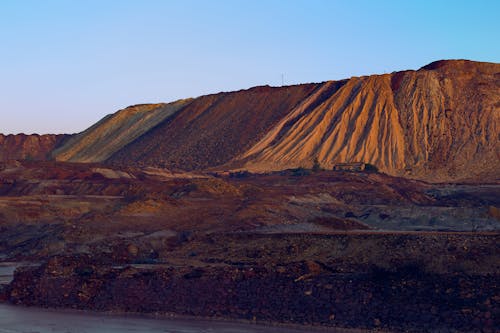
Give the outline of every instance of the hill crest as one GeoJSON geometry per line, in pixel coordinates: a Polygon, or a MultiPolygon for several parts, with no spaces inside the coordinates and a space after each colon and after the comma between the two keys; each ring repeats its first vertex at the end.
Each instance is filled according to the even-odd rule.
{"type": "MultiPolygon", "coordinates": [[[[232,92],[223,92],[165,104],[152,104],[131,106],[106,117],[82,133],[41,144],[37,159],[48,155],[56,160],[87,163],[98,162],[121,165],[149,166],[187,170],[213,170],[246,169],[254,171],[268,171],[299,167],[311,167],[316,159],[324,168],[332,168],[336,163],[353,162],[364,162],[372,164],[388,174],[432,181],[495,180],[500,178],[497,166],[500,154],[500,64],[476,62],[467,60],[439,60],[418,69],[332,81],[280,87],[260,86],[232,92]]],[[[11,150],[19,144],[3,139],[3,151],[11,150]]],[[[22,154],[15,155],[3,153],[0,158],[27,157],[22,154]]]]}

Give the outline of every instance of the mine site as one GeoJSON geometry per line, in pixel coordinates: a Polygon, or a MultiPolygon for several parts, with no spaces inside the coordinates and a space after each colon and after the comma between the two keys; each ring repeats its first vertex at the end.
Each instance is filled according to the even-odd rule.
{"type": "MultiPolygon", "coordinates": [[[[342,332],[500,332],[500,63],[459,59],[436,60],[411,69],[348,76],[338,79],[287,83],[283,74],[279,84],[243,85],[244,89],[225,89],[221,92],[186,95],[168,102],[141,103],[144,96],[126,92],[140,103],[112,110],[75,131],[33,134],[0,134],[0,332],[216,332],[269,333],[342,332]]],[[[76,110],[58,114],[63,127],[66,118],[86,114],[76,110]]],[[[138,12],[149,5],[162,10],[174,4],[132,5],[138,12]]],[[[22,106],[8,118],[22,118],[22,106]]]]}

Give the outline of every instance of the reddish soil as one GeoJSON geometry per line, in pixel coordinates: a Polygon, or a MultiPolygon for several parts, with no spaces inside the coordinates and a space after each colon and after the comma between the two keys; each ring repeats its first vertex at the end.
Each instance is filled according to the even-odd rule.
{"type": "MultiPolygon", "coordinates": [[[[15,257],[46,256],[82,250],[99,242],[102,251],[114,251],[114,244],[121,244],[125,238],[147,253],[150,241],[148,234],[159,232],[158,239],[175,238],[186,232],[193,235],[218,232],[299,233],[328,233],[340,230],[447,231],[494,231],[500,228],[497,211],[500,206],[500,185],[433,185],[371,172],[356,172],[314,171],[301,169],[263,174],[235,173],[224,175],[201,173],[174,173],[161,169],[118,168],[114,169],[96,164],[81,164],[54,162],[24,162],[0,163],[0,251],[15,257]],[[61,235],[53,240],[51,233],[61,235]],[[38,241],[28,242],[33,236],[38,241]]],[[[154,241],[153,251],[161,253],[164,249],[161,241],[154,241]]]]}
{"type": "Polygon", "coordinates": [[[258,87],[243,91],[215,94],[181,102],[172,109],[168,105],[132,107],[108,118],[75,137],[60,152],[74,162],[110,160],[85,164],[34,160],[50,159],[55,148],[69,142],[66,136],[0,136],[0,257],[2,261],[35,261],[42,266],[18,269],[12,284],[0,286],[0,300],[18,304],[98,310],[167,313],[390,331],[432,331],[495,332],[499,330],[500,224],[499,142],[498,138],[499,64],[477,63],[460,60],[435,62],[419,70],[331,82],[274,88],[258,87]],[[331,170],[335,162],[371,162],[381,171],[348,172],[331,170]]]}
{"type": "Polygon", "coordinates": [[[178,314],[366,329],[420,331],[424,329],[454,329],[460,331],[491,331],[498,327],[499,227],[496,212],[500,205],[498,185],[433,185],[372,172],[341,172],[300,169],[265,174],[233,173],[226,174],[174,173],[164,169],[140,168],[110,168],[102,165],[47,162],[12,161],[0,164],[0,252],[7,261],[27,260],[41,262],[43,266],[19,269],[12,284],[0,288],[0,299],[17,304],[99,310],[178,314]],[[477,217],[472,221],[464,221],[463,216],[477,217]]]}
{"type": "Polygon", "coordinates": [[[51,134],[45,135],[40,135],[36,134],[30,135],[23,134],[11,135],[6,135],[0,134],[0,161],[20,159],[37,160],[45,160],[50,158],[51,152],[63,143],[71,135],[55,135],[51,134]]]}

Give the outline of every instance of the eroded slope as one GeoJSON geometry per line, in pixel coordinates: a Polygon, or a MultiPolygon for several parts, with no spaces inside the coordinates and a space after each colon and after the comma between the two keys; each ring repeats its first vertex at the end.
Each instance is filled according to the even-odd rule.
{"type": "MultiPolygon", "coordinates": [[[[316,157],[322,166],[329,168],[338,163],[359,161],[371,163],[384,172],[394,175],[404,175],[434,181],[444,181],[470,179],[495,179],[499,177],[497,164],[500,159],[500,65],[459,60],[435,62],[419,70],[350,79],[327,98],[319,94],[310,96],[284,118],[260,141],[236,160],[243,168],[261,171],[311,165],[316,157]]],[[[320,88],[327,89],[338,82],[328,82],[320,88]]]]}
{"type": "Polygon", "coordinates": [[[264,172],[299,167],[311,167],[316,159],[322,167],[330,169],[338,163],[363,162],[372,164],[385,173],[436,182],[470,181],[475,182],[494,182],[500,179],[500,64],[475,62],[463,60],[436,61],[416,71],[407,71],[353,78],[347,80],[283,87],[258,87],[234,92],[214,94],[167,104],[140,105],[127,108],[105,118],[87,130],[62,142],[63,137],[47,136],[0,136],[0,159],[37,159],[54,158],[59,161],[82,162],[103,162],[120,166],[146,166],[165,167],[174,170],[220,170],[245,169],[264,172]]]}

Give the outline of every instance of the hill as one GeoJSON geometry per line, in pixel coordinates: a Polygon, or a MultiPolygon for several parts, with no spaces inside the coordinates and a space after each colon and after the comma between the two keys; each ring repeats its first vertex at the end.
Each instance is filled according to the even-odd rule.
{"type": "MultiPolygon", "coordinates": [[[[326,96],[318,92],[304,101],[287,115],[267,136],[236,160],[243,161],[243,167],[252,170],[280,169],[301,166],[311,166],[316,157],[322,166],[330,168],[337,163],[361,161],[373,164],[382,171],[392,175],[406,176],[434,181],[446,181],[472,178],[493,179],[499,177],[498,164],[500,157],[500,65],[461,61],[442,61],[430,64],[417,71],[408,71],[350,79],[341,88],[326,96]]],[[[328,90],[336,82],[327,82],[319,90],[328,90]]]]}
{"type": "Polygon", "coordinates": [[[317,88],[317,84],[302,85],[276,88],[266,87],[257,87],[247,90],[203,96],[198,98],[178,112],[175,116],[170,118],[111,156],[108,162],[121,165],[148,165],[187,170],[198,170],[221,165],[228,162],[235,157],[243,153],[267,133],[298,104],[317,88]]]}
{"type": "Polygon", "coordinates": [[[89,163],[101,162],[117,166],[149,166],[188,171],[197,170],[245,170],[264,172],[300,167],[311,167],[317,160],[322,167],[330,169],[338,163],[361,162],[372,164],[384,173],[435,182],[466,181],[492,182],[500,179],[498,164],[500,157],[500,64],[457,60],[436,61],[420,69],[310,84],[279,87],[262,86],[240,91],[221,93],[165,104],[149,104],[129,107],[105,118],[85,131],[61,142],[54,136],[3,140],[0,155],[0,159],[36,157],[37,159],[47,157],[62,161],[89,163]]]}

